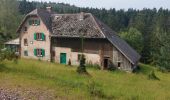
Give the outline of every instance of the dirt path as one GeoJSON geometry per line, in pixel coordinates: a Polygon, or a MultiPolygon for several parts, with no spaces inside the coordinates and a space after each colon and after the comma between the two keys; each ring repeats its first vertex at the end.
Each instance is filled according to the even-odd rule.
{"type": "Polygon", "coordinates": [[[56,97],[52,94],[51,95],[51,91],[45,90],[47,91],[37,90],[24,90],[18,89],[12,90],[10,89],[0,88],[0,100],[55,100],[56,97]]]}

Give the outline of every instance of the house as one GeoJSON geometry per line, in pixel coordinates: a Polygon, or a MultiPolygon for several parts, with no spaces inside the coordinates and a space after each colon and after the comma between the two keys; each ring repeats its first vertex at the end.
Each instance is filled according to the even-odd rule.
{"type": "Polygon", "coordinates": [[[54,61],[63,64],[67,64],[70,60],[72,65],[79,65],[80,56],[82,49],[86,59],[86,63],[95,64],[99,65],[102,69],[106,69],[110,67],[116,67],[120,69],[128,71],[132,71],[137,65],[140,58],[140,55],[131,47],[123,40],[110,28],[90,13],[83,13],[83,12],[75,14],[58,14],[51,11],[50,7],[48,7],[47,10],[37,9],[34,10],[25,16],[17,31],[20,35],[20,41],[21,51],[20,53],[21,57],[26,58],[40,59],[48,61],[54,61]]]}
{"type": "Polygon", "coordinates": [[[14,52],[18,55],[20,51],[20,45],[19,38],[15,39],[14,39],[4,43],[5,47],[5,48],[9,49],[14,52]]]}

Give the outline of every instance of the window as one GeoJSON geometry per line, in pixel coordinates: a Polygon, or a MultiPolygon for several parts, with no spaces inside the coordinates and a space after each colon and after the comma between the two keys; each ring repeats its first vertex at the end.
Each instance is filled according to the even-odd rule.
{"type": "Polygon", "coordinates": [[[28,42],[27,39],[24,39],[24,46],[28,46],[28,42]]]}
{"type": "Polygon", "coordinates": [[[36,19],[32,20],[29,20],[29,25],[36,26],[40,25],[40,20],[36,19]]]}
{"type": "Polygon", "coordinates": [[[34,49],[34,55],[38,57],[44,57],[45,55],[45,50],[43,49],[34,49]]]}
{"type": "Polygon", "coordinates": [[[45,37],[44,33],[34,33],[34,40],[43,41],[45,41],[45,37]]]}
{"type": "Polygon", "coordinates": [[[28,56],[28,51],[25,50],[24,52],[24,56],[28,56]]]}
{"type": "Polygon", "coordinates": [[[27,31],[27,27],[24,27],[24,31],[26,32],[27,31]]]}
{"type": "Polygon", "coordinates": [[[121,67],[121,62],[118,62],[118,67],[121,67]]]}

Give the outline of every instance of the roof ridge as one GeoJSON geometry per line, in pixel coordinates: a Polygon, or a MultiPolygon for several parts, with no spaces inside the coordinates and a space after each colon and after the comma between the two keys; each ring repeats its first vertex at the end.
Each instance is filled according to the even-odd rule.
{"type": "Polygon", "coordinates": [[[105,34],[103,32],[96,21],[93,15],[90,13],[91,16],[97,27],[103,35],[104,37],[105,38],[106,38],[105,34]]]}
{"type": "MultiPolygon", "coordinates": [[[[80,15],[80,13],[70,13],[60,14],[56,13],[51,15],[80,15]]],[[[92,14],[90,13],[83,13],[86,14],[92,14]]]]}

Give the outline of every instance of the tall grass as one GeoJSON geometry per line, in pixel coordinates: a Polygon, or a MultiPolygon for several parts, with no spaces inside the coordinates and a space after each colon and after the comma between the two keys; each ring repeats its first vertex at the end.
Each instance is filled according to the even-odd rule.
{"type": "MultiPolygon", "coordinates": [[[[148,77],[149,70],[155,70],[150,66],[142,64],[141,68],[138,74],[128,73],[120,71],[114,71],[114,72],[102,70],[95,70],[90,68],[88,69],[87,70],[90,75],[91,76],[85,75],[81,75],[76,72],[76,67],[73,67],[47,62],[32,60],[20,59],[17,64],[11,61],[4,61],[2,64],[3,66],[0,65],[1,69],[0,74],[0,81],[2,81],[6,80],[5,76],[9,78],[8,82],[12,82],[17,84],[21,84],[24,86],[29,85],[36,88],[37,85],[37,87],[51,89],[55,91],[57,96],[65,97],[67,99],[86,99],[84,100],[91,99],[118,99],[141,100],[170,99],[170,78],[168,73],[162,73],[156,70],[155,71],[156,75],[160,78],[160,81],[149,80],[148,77]]],[[[0,84],[4,84],[2,83],[0,82],[0,84]]]]}

